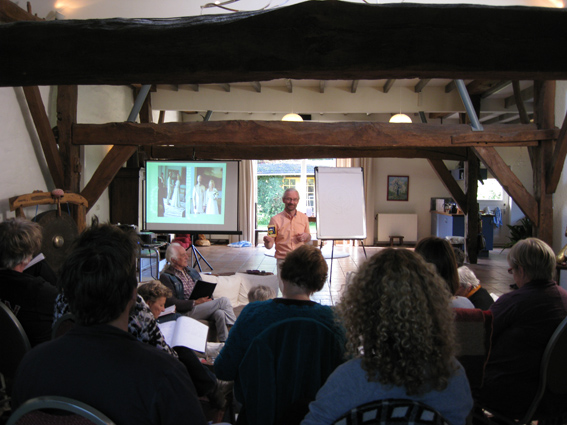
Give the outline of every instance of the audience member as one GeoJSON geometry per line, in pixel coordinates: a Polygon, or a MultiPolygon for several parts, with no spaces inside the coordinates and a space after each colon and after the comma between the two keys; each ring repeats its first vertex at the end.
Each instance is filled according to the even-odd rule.
{"type": "Polygon", "coordinates": [[[259,285],[250,289],[248,293],[248,298],[249,302],[264,301],[275,298],[275,294],[270,287],[263,285],[259,285]]]}
{"type": "Polygon", "coordinates": [[[156,320],[158,319],[161,313],[165,311],[165,307],[166,299],[172,295],[172,291],[164,285],[158,280],[153,280],[139,286],[137,292],[145,301],[156,320]]]}
{"type": "MultiPolygon", "coordinates": [[[[235,380],[235,387],[239,386],[238,375],[240,365],[249,347],[256,336],[269,326],[280,321],[294,317],[303,317],[315,319],[330,328],[340,340],[344,341],[344,329],[337,323],[333,310],[328,306],[324,306],[310,300],[310,295],[321,290],[327,278],[328,266],[319,249],[310,245],[304,245],[287,254],[282,266],[281,274],[283,282],[283,298],[278,298],[250,303],[243,309],[230,333],[229,337],[224,347],[215,361],[215,371],[218,378],[225,380],[235,380]]],[[[300,359],[290,359],[290,361],[300,361],[300,359]]]]}
{"type": "Polygon", "coordinates": [[[452,295],[451,302],[452,307],[457,308],[474,308],[474,304],[465,297],[455,295],[460,286],[459,281],[456,258],[452,247],[447,240],[433,236],[429,236],[420,240],[416,246],[415,251],[419,254],[429,263],[434,265],[438,274],[444,279],[449,290],[452,295]]]}
{"type": "Polygon", "coordinates": [[[45,280],[42,276],[24,272],[25,268],[40,250],[42,238],[41,228],[38,224],[22,218],[13,218],[0,223],[0,301],[5,303],[12,311],[21,323],[30,341],[31,345],[35,346],[51,339],[51,322],[53,315],[54,302],[58,292],[56,286],[45,280]]]}
{"type": "MultiPolygon", "coordinates": [[[[173,349],[178,358],[186,367],[197,391],[198,396],[206,396],[214,406],[221,409],[224,408],[225,395],[215,375],[205,366],[201,362],[193,350],[183,346],[175,346],[173,349]]],[[[171,297],[171,291],[158,280],[153,280],[139,286],[137,291],[147,305],[156,321],[165,309],[164,305],[167,297],[171,297]]],[[[179,315],[175,313],[170,315],[165,316],[165,320],[175,320],[179,315]]]]}
{"type": "Polygon", "coordinates": [[[36,347],[24,357],[16,375],[13,394],[14,408],[31,398],[46,395],[57,395],[77,399],[95,407],[117,423],[158,424],[177,424],[181,421],[190,424],[206,424],[192,381],[183,365],[169,355],[140,342],[127,332],[129,313],[136,303],[136,241],[133,232],[129,234],[114,226],[94,224],[79,236],[62,267],[59,284],[78,325],[59,338],[36,347]]]}
{"type": "Polygon", "coordinates": [[[479,279],[476,276],[473,271],[466,266],[462,266],[458,268],[458,272],[460,281],[460,286],[456,293],[457,296],[462,296],[467,298],[471,301],[475,308],[478,308],[482,310],[488,310],[494,302],[494,300],[487,290],[481,286],[479,279]]]}
{"type": "MultiPolygon", "coordinates": [[[[493,314],[493,333],[492,348],[486,368],[483,387],[476,396],[483,404],[511,417],[518,418],[524,415],[536,392],[539,382],[540,364],[544,350],[553,332],[567,314],[567,292],[553,281],[556,263],[555,254],[546,243],[536,238],[528,238],[517,242],[508,253],[509,272],[520,289],[502,295],[490,308],[493,314]]],[[[540,405],[544,410],[549,410],[554,406],[563,408],[565,404],[564,397],[558,400],[546,393],[540,405]]]]}
{"type": "Polygon", "coordinates": [[[466,259],[466,256],[463,250],[459,248],[453,248],[453,249],[458,268],[463,267],[466,259]]]}
{"type": "Polygon", "coordinates": [[[231,303],[225,296],[214,300],[208,297],[201,298],[194,300],[189,299],[195,287],[197,281],[201,279],[198,271],[189,266],[189,256],[185,249],[179,244],[174,243],[169,245],[166,251],[166,259],[169,264],[162,272],[160,276],[160,281],[171,290],[173,295],[167,299],[166,305],[174,304],[178,313],[191,317],[197,320],[214,320],[216,327],[218,339],[221,343],[225,342],[228,336],[228,330],[227,325],[233,325],[236,319],[231,303]]]}
{"type": "Polygon", "coordinates": [[[473,404],[468,381],[464,370],[455,357],[455,335],[453,315],[450,305],[450,295],[446,284],[420,256],[409,250],[388,248],[376,254],[361,267],[337,308],[344,322],[347,334],[347,351],[353,358],[337,368],[319,391],[301,425],[330,424],[355,407],[372,401],[384,399],[408,399],[417,400],[436,409],[453,425],[464,425],[473,404]]]}

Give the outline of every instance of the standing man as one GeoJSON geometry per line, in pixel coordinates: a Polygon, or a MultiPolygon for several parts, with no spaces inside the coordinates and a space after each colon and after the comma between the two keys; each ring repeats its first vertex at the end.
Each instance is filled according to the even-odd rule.
{"type": "MultiPolygon", "coordinates": [[[[270,249],[275,245],[276,249],[275,258],[277,259],[278,277],[279,278],[282,264],[285,257],[288,253],[310,241],[311,237],[309,230],[309,222],[307,216],[303,213],[297,210],[297,205],[300,199],[298,191],[290,188],[285,191],[283,195],[282,200],[285,206],[284,211],[271,218],[268,227],[275,227],[275,236],[266,235],[263,239],[266,249],[270,249]]],[[[281,279],[279,279],[279,284],[280,290],[283,290],[281,279]]]]}
{"type": "Polygon", "coordinates": [[[201,184],[201,175],[197,175],[197,182],[194,187],[192,195],[194,214],[201,214],[205,212],[205,186],[201,184]]]}
{"type": "Polygon", "coordinates": [[[193,268],[189,266],[189,255],[183,247],[176,243],[169,245],[166,251],[166,259],[169,264],[160,275],[160,281],[172,291],[172,296],[166,299],[166,306],[174,304],[177,312],[197,320],[214,320],[219,342],[224,343],[228,337],[228,330],[227,325],[234,325],[236,318],[232,306],[228,298],[224,297],[213,299],[207,297],[191,300],[190,297],[200,276],[199,272],[193,268]]]}
{"type": "Polygon", "coordinates": [[[30,398],[51,395],[73,398],[88,404],[102,412],[117,424],[171,425],[184,424],[206,425],[206,421],[189,374],[183,364],[166,352],[139,341],[127,331],[129,313],[136,301],[136,261],[137,239],[135,234],[126,232],[115,226],[95,224],[79,236],[62,267],[59,285],[75,317],[77,325],[59,338],[39,345],[26,354],[17,371],[12,397],[14,409],[30,398]]]}

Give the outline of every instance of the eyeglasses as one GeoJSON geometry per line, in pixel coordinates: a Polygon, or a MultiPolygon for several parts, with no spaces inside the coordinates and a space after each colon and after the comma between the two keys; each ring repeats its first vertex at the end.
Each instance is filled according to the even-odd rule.
{"type": "Polygon", "coordinates": [[[291,198],[287,197],[282,199],[286,202],[298,202],[299,200],[299,198],[291,198]]]}

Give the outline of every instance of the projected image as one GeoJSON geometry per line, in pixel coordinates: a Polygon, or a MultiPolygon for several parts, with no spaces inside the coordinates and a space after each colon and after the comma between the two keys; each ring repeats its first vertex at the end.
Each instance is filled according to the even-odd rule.
{"type": "Polygon", "coordinates": [[[187,171],[186,167],[165,165],[158,167],[158,175],[159,173],[158,184],[157,198],[158,206],[158,217],[184,217],[186,208],[186,181],[187,171]]]}
{"type": "Polygon", "coordinates": [[[192,210],[194,214],[222,214],[223,186],[223,167],[196,167],[194,170],[195,174],[194,178],[196,183],[193,187],[192,204],[192,210]]]}
{"type": "Polygon", "coordinates": [[[146,184],[144,208],[145,229],[149,231],[188,232],[238,232],[238,161],[146,161],[146,184]]]}

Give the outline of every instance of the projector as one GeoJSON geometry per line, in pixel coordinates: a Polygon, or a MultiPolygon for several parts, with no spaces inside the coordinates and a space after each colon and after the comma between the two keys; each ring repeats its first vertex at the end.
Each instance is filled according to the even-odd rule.
{"type": "Polygon", "coordinates": [[[156,236],[155,233],[151,232],[139,232],[138,235],[143,245],[144,244],[151,244],[156,240],[156,236]]]}

